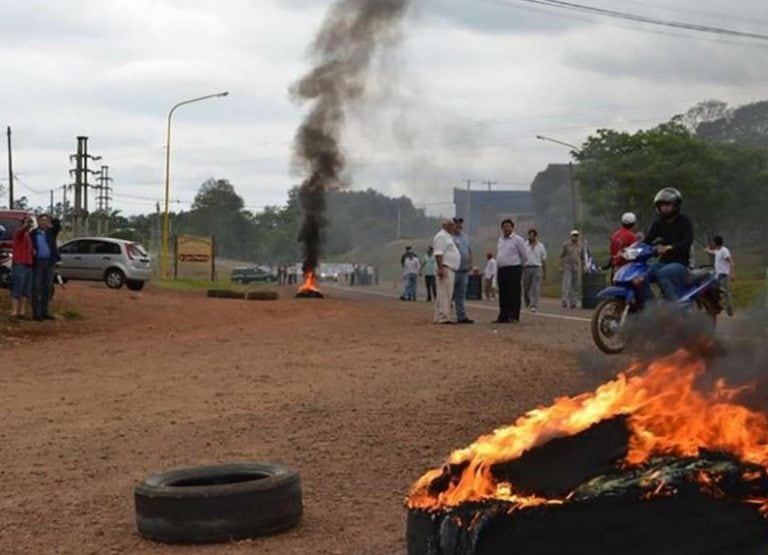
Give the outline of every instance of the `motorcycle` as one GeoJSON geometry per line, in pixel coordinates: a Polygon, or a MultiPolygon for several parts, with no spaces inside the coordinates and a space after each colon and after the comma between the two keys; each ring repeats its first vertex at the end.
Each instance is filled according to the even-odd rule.
{"type": "MultiPolygon", "coordinates": [[[[620,251],[621,257],[628,262],[616,271],[613,277],[613,285],[604,289],[597,294],[601,300],[593,312],[591,323],[592,336],[597,348],[608,354],[616,354],[623,351],[627,342],[626,325],[633,316],[643,311],[647,304],[655,299],[648,275],[651,267],[649,260],[657,254],[655,246],[642,243],[636,243],[620,251]]],[[[697,310],[707,316],[713,332],[717,315],[722,311],[719,286],[714,272],[704,269],[690,271],[688,281],[684,286],[678,288],[677,308],[679,313],[684,314],[697,310]]]]}

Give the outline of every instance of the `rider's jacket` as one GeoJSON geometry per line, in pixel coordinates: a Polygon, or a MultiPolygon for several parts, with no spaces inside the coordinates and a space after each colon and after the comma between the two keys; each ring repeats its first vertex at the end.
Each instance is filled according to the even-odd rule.
{"type": "Polygon", "coordinates": [[[673,219],[666,219],[661,217],[654,222],[644,240],[648,244],[653,244],[657,239],[661,239],[661,244],[673,246],[672,250],[660,257],[660,262],[665,264],[677,262],[687,267],[689,266],[690,252],[693,242],[693,228],[691,220],[682,214],[678,213],[673,219]]]}

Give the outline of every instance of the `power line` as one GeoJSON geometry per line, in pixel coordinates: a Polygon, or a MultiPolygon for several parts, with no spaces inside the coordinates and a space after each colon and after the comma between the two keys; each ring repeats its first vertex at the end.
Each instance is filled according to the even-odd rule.
{"type": "MultiPolygon", "coordinates": [[[[697,32],[715,35],[768,41],[768,35],[686,22],[663,19],[602,8],[560,0],[514,0],[518,2],[564,10],[573,12],[590,14],[633,22],[697,32]]],[[[513,0],[478,0],[482,2],[502,6],[513,6],[513,0]]]]}

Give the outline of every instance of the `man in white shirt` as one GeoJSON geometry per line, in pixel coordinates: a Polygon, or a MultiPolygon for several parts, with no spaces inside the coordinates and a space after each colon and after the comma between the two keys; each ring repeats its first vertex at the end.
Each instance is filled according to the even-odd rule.
{"type": "Polygon", "coordinates": [[[498,240],[496,261],[498,266],[497,275],[500,311],[496,323],[519,323],[521,303],[521,287],[522,267],[528,262],[525,250],[525,242],[522,237],[514,233],[514,222],[510,219],[506,219],[501,222],[502,234],[498,240]]]}
{"type": "Polygon", "coordinates": [[[486,255],[487,260],[484,271],[484,281],[483,285],[484,295],[486,300],[491,300],[495,299],[495,294],[494,283],[497,277],[497,262],[492,252],[488,252],[486,255]]]}
{"type": "Polygon", "coordinates": [[[421,267],[421,263],[417,255],[412,251],[411,247],[406,247],[406,253],[403,258],[402,261],[404,284],[404,291],[400,299],[404,301],[416,301],[418,275],[421,267]]]}
{"type": "Polygon", "coordinates": [[[724,244],[724,240],[722,236],[715,236],[712,241],[715,247],[714,249],[707,249],[710,254],[714,255],[714,260],[715,272],[721,291],[726,310],[729,316],[733,316],[733,311],[732,296],[730,290],[730,282],[735,279],[735,265],[729,249],[724,244]]]}
{"type": "Polygon", "coordinates": [[[525,248],[527,261],[523,269],[523,294],[525,305],[531,312],[536,312],[538,308],[540,292],[540,285],[542,280],[546,278],[546,263],[547,255],[545,246],[538,239],[538,233],[536,229],[529,229],[528,234],[528,240],[525,244],[525,248]]]}
{"type": "Polygon", "coordinates": [[[433,248],[436,261],[437,285],[437,291],[435,307],[434,322],[440,324],[453,324],[451,317],[451,309],[455,280],[455,273],[461,262],[460,252],[454,241],[452,220],[444,220],[442,224],[442,230],[435,235],[433,242],[433,248]]]}

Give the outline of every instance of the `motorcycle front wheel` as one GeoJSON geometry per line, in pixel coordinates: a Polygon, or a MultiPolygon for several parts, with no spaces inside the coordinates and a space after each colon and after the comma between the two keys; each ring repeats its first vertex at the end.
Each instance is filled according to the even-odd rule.
{"type": "Polygon", "coordinates": [[[622,318],[625,310],[626,304],[623,300],[616,298],[609,298],[601,301],[593,312],[591,323],[591,330],[593,339],[597,347],[606,354],[618,354],[624,350],[626,342],[622,322],[622,318]]]}

